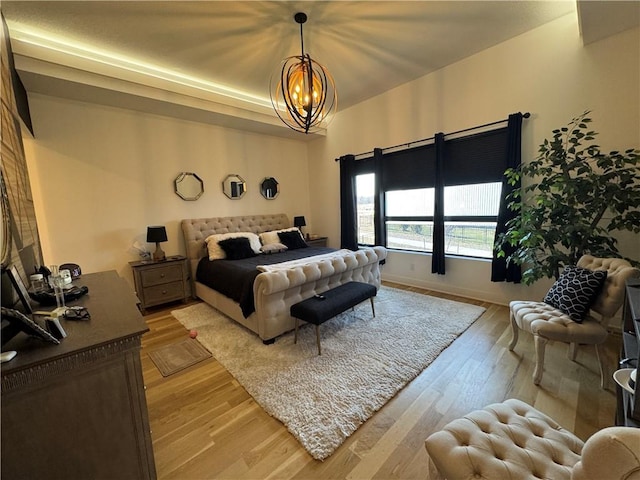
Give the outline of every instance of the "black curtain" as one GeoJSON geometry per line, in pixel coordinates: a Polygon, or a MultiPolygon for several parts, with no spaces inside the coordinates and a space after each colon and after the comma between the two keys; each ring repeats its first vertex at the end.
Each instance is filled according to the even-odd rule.
{"type": "Polygon", "coordinates": [[[375,189],[374,197],[374,220],[375,242],[376,245],[386,245],[385,211],[385,197],[384,190],[382,187],[384,178],[383,167],[383,152],[381,148],[374,148],[374,155],[375,189]]]}
{"type": "Polygon", "coordinates": [[[445,274],[445,240],[444,217],[444,167],[445,145],[443,133],[437,133],[435,137],[436,166],[435,171],[435,188],[434,211],[433,244],[432,269],[432,273],[445,274]]]}
{"type": "MultiPolygon", "coordinates": [[[[509,115],[507,129],[507,168],[518,168],[521,163],[521,129],[523,116],[522,112],[509,115]]],[[[516,265],[511,262],[507,265],[506,258],[498,258],[495,247],[492,262],[491,282],[498,282],[504,281],[516,283],[520,283],[521,279],[521,265],[516,265]]],[[[513,186],[508,184],[505,177],[503,177],[501,198],[494,241],[499,235],[507,230],[506,223],[518,214],[508,208],[508,202],[506,197],[514,190],[520,188],[520,182],[513,186]]],[[[515,247],[506,246],[504,249],[507,257],[515,251],[515,247]]]]}
{"type": "Polygon", "coordinates": [[[345,155],[340,158],[340,197],[341,219],[341,248],[346,248],[354,251],[358,249],[357,240],[357,218],[356,203],[355,180],[354,170],[355,168],[355,155],[345,155]]]}

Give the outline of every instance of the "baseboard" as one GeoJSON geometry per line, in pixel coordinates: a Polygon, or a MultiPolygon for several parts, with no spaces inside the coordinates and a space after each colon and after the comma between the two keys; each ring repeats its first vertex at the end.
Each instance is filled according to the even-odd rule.
{"type": "Polygon", "coordinates": [[[425,281],[418,281],[414,278],[399,276],[396,275],[382,274],[382,280],[400,284],[405,286],[421,288],[431,290],[436,292],[454,295],[474,300],[493,303],[499,305],[508,306],[508,302],[497,296],[493,297],[481,291],[470,289],[454,287],[450,285],[444,285],[441,283],[437,283],[425,281]]]}

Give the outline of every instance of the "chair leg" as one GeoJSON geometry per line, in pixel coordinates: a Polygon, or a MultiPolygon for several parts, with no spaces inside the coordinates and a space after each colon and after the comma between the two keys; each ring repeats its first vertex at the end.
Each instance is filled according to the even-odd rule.
{"type": "Polygon", "coordinates": [[[316,334],[318,351],[318,355],[321,355],[321,347],[320,338],[319,325],[316,325],[316,334]]]}
{"type": "Polygon", "coordinates": [[[568,357],[570,360],[575,362],[577,353],[577,347],[578,347],[577,343],[573,342],[569,344],[568,355],[568,357]]]}
{"type": "Polygon", "coordinates": [[[544,362],[545,350],[547,339],[544,338],[538,335],[534,335],[534,339],[536,356],[536,362],[535,369],[533,375],[533,383],[538,386],[541,381],[544,367],[543,366],[544,362]]]}
{"type": "Polygon", "coordinates": [[[515,317],[512,311],[510,309],[510,319],[512,330],[512,339],[508,347],[510,351],[513,351],[518,341],[519,328],[516,322],[515,317]]]}
{"type": "Polygon", "coordinates": [[[598,361],[600,369],[601,379],[601,387],[602,389],[606,389],[605,380],[607,377],[605,374],[605,370],[604,359],[602,354],[600,350],[600,347],[597,343],[595,346],[596,354],[598,361]]]}
{"type": "Polygon", "coordinates": [[[375,316],[374,298],[375,297],[370,297],[370,301],[372,310],[373,317],[375,318],[376,314],[375,316]]]}
{"type": "Polygon", "coordinates": [[[298,332],[299,320],[300,319],[296,318],[295,327],[294,340],[294,344],[297,344],[298,332]]]}

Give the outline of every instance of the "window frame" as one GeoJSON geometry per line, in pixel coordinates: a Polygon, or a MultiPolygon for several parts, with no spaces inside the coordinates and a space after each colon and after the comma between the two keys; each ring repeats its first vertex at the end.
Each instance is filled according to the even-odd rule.
{"type": "MultiPolygon", "coordinates": [[[[507,134],[506,126],[470,135],[444,140],[445,158],[448,146],[451,151],[452,166],[443,165],[445,180],[439,184],[436,177],[436,159],[437,151],[434,144],[424,144],[418,147],[384,155],[379,150],[377,160],[384,162],[393,162],[394,154],[398,154],[397,168],[409,168],[413,175],[394,171],[391,175],[394,188],[385,188],[384,172],[394,168],[393,164],[377,164],[375,155],[363,160],[353,172],[354,178],[362,174],[374,174],[374,183],[376,187],[375,198],[381,195],[385,198],[388,191],[401,191],[422,188],[433,188],[435,202],[440,192],[443,197],[446,187],[461,185],[472,185],[480,183],[502,183],[506,168],[507,134]],[[489,168],[490,172],[485,171],[481,162],[485,154],[491,156],[489,168]],[[423,164],[427,179],[415,180],[415,172],[419,172],[423,164]],[[472,150],[476,140],[478,145],[486,145],[487,152],[472,150]],[[470,171],[451,171],[452,168],[460,169],[468,164],[470,171]],[[400,188],[404,182],[407,182],[406,188],[400,188]],[[468,153],[470,161],[465,160],[468,153]],[[504,137],[504,146],[500,143],[504,137]],[[383,178],[378,177],[381,173],[383,178]]],[[[463,222],[492,223],[496,225],[493,230],[494,236],[498,220],[498,212],[494,215],[444,215],[436,211],[433,215],[408,216],[387,215],[385,201],[379,210],[374,207],[374,225],[376,225],[376,215],[380,216],[382,225],[385,230],[384,241],[380,242],[376,233],[373,244],[381,244],[392,250],[432,254],[435,240],[435,228],[430,250],[401,249],[388,246],[388,222],[421,222],[432,223],[435,227],[437,217],[442,219],[442,225],[463,222]]],[[[493,258],[493,251],[484,256],[450,253],[445,251],[445,256],[465,257],[486,260],[493,258]]],[[[357,225],[357,238],[360,237],[359,225],[357,225]]],[[[362,243],[358,241],[358,245],[367,246],[372,245],[362,243]]],[[[444,212],[443,205],[440,212],[444,212]]]]}

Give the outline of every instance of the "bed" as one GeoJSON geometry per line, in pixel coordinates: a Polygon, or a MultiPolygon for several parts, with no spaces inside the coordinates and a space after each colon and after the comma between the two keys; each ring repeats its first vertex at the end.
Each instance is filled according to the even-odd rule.
{"type": "MultiPolygon", "coordinates": [[[[350,281],[360,281],[380,287],[380,265],[386,258],[387,253],[385,247],[369,247],[354,251],[324,251],[322,257],[293,261],[294,265],[287,268],[274,266],[266,271],[258,271],[253,282],[253,312],[246,316],[239,302],[207,286],[196,278],[199,263],[208,253],[205,239],[211,235],[238,232],[263,233],[287,228],[292,225],[285,214],[185,219],[181,223],[190,270],[190,276],[194,295],[257,334],[266,343],[271,343],[280,335],[295,328],[295,319],[290,316],[289,310],[292,305],[312,296],[350,281]]],[[[265,259],[271,255],[264,255],[265,259]]]]}

